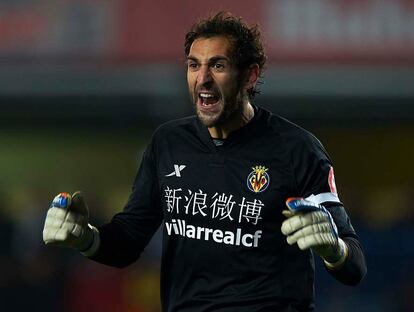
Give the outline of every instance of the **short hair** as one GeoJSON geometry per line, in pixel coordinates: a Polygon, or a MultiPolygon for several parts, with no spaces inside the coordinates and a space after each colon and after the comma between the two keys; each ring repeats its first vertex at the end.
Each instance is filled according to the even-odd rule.
{"type": "MultiPolygon", "coordinates": [[[[199,38],[209,38],[217,36],[223,36],[228,38],[232,44],[231,58],[238,70],[242,72],[254,64],[258,64],[259,68],[259,79],[258,84],[262,84],[263,73],[267,57],[266,57],[259,28],[257,24],[251,27],[245,23],[241,17],[236,17],[228,12],[222,11],[218,13],[201,20],[194,24],[188,33],[186,34],[184,47],[186,56],[188,56],[190,51],[191,46],[194,41],[199,38]]],[[[261,92],[257,86],[248,90],[249,99],[253,97],[261,92]]]]}

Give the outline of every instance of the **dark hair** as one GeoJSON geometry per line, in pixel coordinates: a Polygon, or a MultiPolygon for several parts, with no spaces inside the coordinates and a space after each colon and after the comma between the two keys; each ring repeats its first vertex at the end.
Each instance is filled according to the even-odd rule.
{"type": "MultiPolygon", "coordinates": [[[[260,32],[257,25],[250,27],[243,21],[241,17],[234,17],[231,13],[223,11],[201,20],[192,26],[191,30],[186,34],[184,47],[186,56],[188,56],[190,51],[191,46],[194,41],[199,38],[208,38],[216,36],[224,36],[230,39],[232,43],[232,60],[240,72],[242,72],[254,64],[258,64],[259,68],[259,78],[263,77],[264,66],[266,61],[266,57],[264,50],[260,32]]],[[[252,98],[260,92],[257,86],[248,90],[249,97],[252,98]]],[[[259,79],[258,85],[262,83],[259,79]]]]}

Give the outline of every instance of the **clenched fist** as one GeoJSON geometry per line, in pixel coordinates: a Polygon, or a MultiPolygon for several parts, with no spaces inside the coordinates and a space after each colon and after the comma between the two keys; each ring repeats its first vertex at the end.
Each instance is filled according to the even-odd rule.
{"type": "Polygon", "coordinates": [[[99,244],[99,231],[88,223],[89,215],[89,211],[85,201],[81,193],[77,192],[72,195],[65,193],[59,193],[54,199],[47,213],[43,233],[43,239],[46,245],[50,245],[55,246],[75,249],[83,253],[88,256],[91,252],[95,252],[99,244]]]}

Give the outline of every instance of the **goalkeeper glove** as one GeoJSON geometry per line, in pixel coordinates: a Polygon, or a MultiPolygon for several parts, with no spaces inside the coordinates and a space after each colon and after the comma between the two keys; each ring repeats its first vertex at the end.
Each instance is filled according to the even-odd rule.
{"type": "Polygon", "coordinates": [[[99,246],[99,231],[88,223],[89,215],[89,211],[85,201],[81,193],[77,192],[72,195],[65,193],[59,193],[54,199],[47,213],[43,231],[43,239],[46,245],[76,249],[86,256],[90,256],[95,253],[99,246]]]}
{"type": "Polygon", "coordinates": [[[282,224],[281,230],[283,234],[287,236],[287,240],[288,244],[292,245],[296,243],[301,250],[306,250],[310,248],[318,254],[324,261],[328,268],[332,269],[339,268],[345,262],[347,255],[347,246],[343,240],[338,237],[338,233],[336,225],[331,215],[327,209],[322,206],[301,198],[290,198],[285,202],[289,210],[282,211],[287,218],[282,224]]]}

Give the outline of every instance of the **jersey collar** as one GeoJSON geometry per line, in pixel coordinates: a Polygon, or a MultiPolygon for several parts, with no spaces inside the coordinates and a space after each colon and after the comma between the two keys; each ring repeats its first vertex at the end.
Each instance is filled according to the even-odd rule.
{"type": "MultiPolygon", "coordinates": [[[[252,105],[254,109],[255,113],[253,117],[247,124],[240,128],[230,133],[228,137],[226,138],[225,143],[221,148],[223,147],[241,143],[248,140],[252,137],[257,136],[258,131],[262,128],[266,127],[267,122],[270,112],[258,106],[252,105]]],[[[196,128],[201,140],[212,150],[216,152],[217,148],[212,139],[209,132],[207,127],[196,117],[196,128]]]]}

